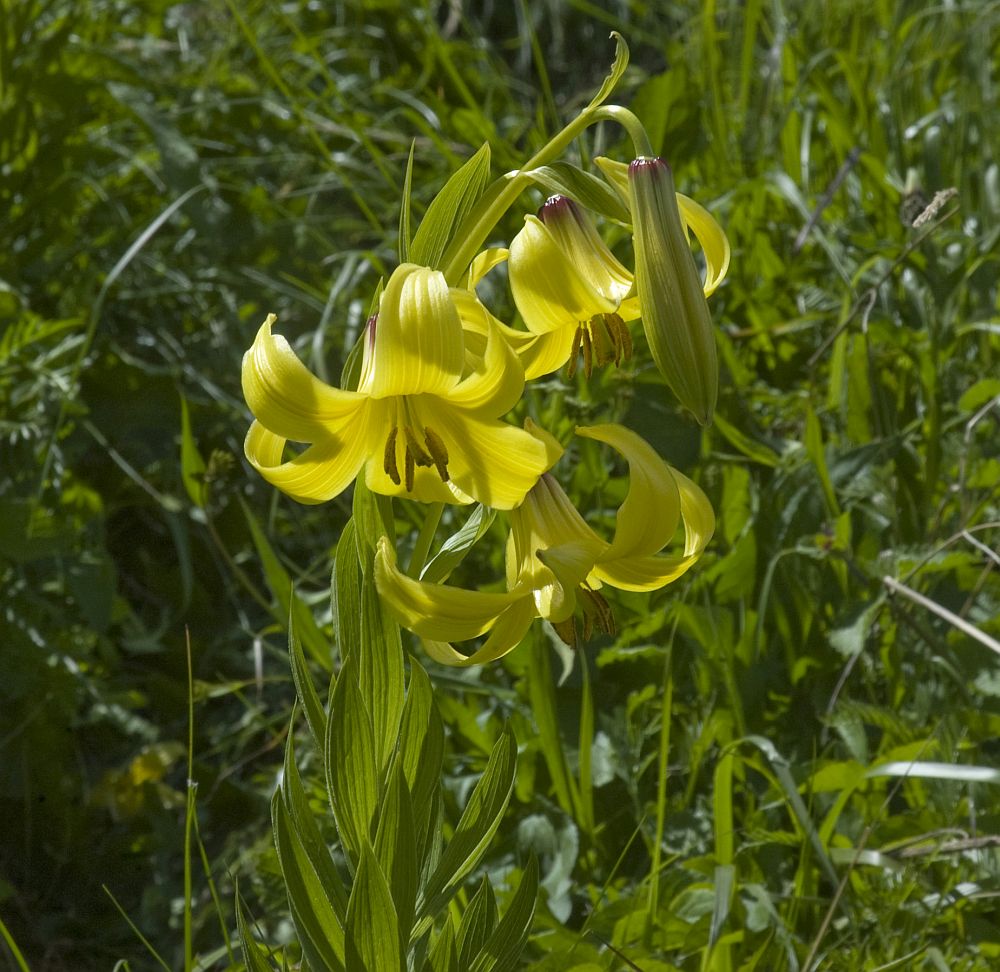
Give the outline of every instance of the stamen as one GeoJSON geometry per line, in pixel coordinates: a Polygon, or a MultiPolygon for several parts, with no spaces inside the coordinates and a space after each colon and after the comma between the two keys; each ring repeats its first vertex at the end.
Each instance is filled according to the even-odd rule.
{"type": "Polygon", "coordinates": [[[449,458],[448,452],[444,442],[438,434],[431,427],[425,427],[424,432],[426,444],[442,482],[449,482],[448,464],[449,458]]]}
{"type": "Polygon", "coordinates": [[[388,434],[385,445],[383,466],[384,470],[394,484],[398,486],[401,482],[397,464],[396,449],[396,444],[398,428],[394,426],[388,434]]]}
{"type": "Polygon", "coordinates": [[[573,648],[577,648],[578,642],[575,619],[572,616],[561,622],[551,622],[553,628],[561,640],[567,645],[573,648]]]}
{"type": "Polygon", "coordinates": [[[408,446],[405,455],[405,482],[407,491],[412,492],[414,484],[415,466],[414,456],[408,446]]]}
{"type": "Polygon", "coordinates": [[[593,348],[597,365],[602,366],[616,360],[617,345],[615,339],[606,322],[606,315],[598,314],[591,318],[589,326],[592,337],[593,348]]]}
{"type": "Polygon", "coordinates": [[[582,334],[582,344],[584,363],[584,372],[587,379],[591,378],[593,367],[593,349],[591,336],[588,327],[581,328],[582,334]]]}
{"type": "Polygon", "coordinates": [[[609,322],[616,332],[618,336],[618,344],[621,350],[620,357],[622,361],[627,361],[631,359],[633,352],[633,344],[630,330],[627,324],[618,313],[608,314],[609,322]]]}
{"type": "Polygon", "coordinates": [[[407,453],[412,455],[417,466],[423,467],[432,465],[433,461],[431,457],[419,442],[411,427],[408,425],[404,427],[404,433],[407,444],[407,453]]]}
{"type": "Polygon", "coordinates": [[[567,367],[567,379],[572,379],[576,372],[579,352],[580,352],[583,330],[583,326],[578,326],[574,334],[571,353],[567,367]]]}
{"type": "Polygon", "coordinates": [[[608,603],[602,595],[582,583],[579,589],[583,596],[582,605],[585,621],[591,619],[602,632],[610,636],[614,635],[615,631],[614,615],[608,603]]]}

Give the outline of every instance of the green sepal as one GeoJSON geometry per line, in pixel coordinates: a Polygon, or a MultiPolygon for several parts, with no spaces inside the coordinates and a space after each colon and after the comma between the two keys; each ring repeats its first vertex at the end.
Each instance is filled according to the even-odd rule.
{"type": "Polygon", "coordinates": [[[619,194],[602,179],[568,162],[556,162],[530,170],[527,174],[538,186],[550,194],[564,195],[574,200],[587,209],[625,225],[631,225],[631,217],[626,203],[619,194]]]}

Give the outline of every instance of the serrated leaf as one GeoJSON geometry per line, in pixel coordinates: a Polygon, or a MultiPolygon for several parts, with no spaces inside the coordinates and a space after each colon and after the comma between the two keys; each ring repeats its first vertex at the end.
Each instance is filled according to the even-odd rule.
{"type": "Polygon", "coordinates": [[[295,627],[294,615],[290,614],[288,623],[290,667],[298,701],[305,714],[308,727],[321,754],[326,735],[326,715],[321,701],[310,674],[295,627]]]}
{"type": "Polygon", "coordinates": [[[257,943],[253,936],[245,916],[242,900],[237,883],[235,890],[235,899],[237,928],[244,960],[248,972],[273,972],[273,968],[264,949],[257,943]]]}
{"type": "Polygon", "coordinates": [[[362,851],[348,907],[346,938],[346,955],[347,965],[351,972],[405,972],[406,962],[393,900],[388,885],[371,848],[365,844],[362,851]]]}
{"type": "Polygon", "coordinates": [[[241,505],[270,590],[280,606],[280,610],[273,612],[275,619],[282,628],[286,628],[290,616],[294,617],[296,630],[305,648],[328,672],[332,666],[327,640],[318,627],[309,608],[295,592],[291,579],[275,553],[249,506],[241,500],[241,505]]]}
{"type": "Polygon", "coordinates": [[[452,175],[429,206],[410,246],[409,261],[438,270],[442,264],[442,257],[458,226],[483,193],[489,181],[491,152],[487,142],[456,172],[452,175]]]}
{"type": "Polygon", "coordinates": [[[356,866],[360,860],[363,848],[370,847],[372,823],[377,809],[379,793],[375,746],[371,719],[358,685],[356,661],[352,655],[344,662],[331,699],[325,750],[327,788],[341,840],[356,866]]]}
{"type": "Polygon", "coordinates": [[[487,767],[475,788],[452,836],[433,874],[424,888],[421,915],[425,917],[436,915],[458,889],[461,881],[472,871],[484,854],[501,821],[512,791],[516,766],[516,742],[509,728],[505,728],[493,749],[487,767]]]}
{"type": "Polygon", "coordinates": [[[488,878],[484,876],[475,894],[465,909],[457,935],[457,943],[459,968],[469,969],[473,959],[478,956],[485,944],[496,928],[498,915],[494,893],[488,878]]]}
{"type": "Polygon", "coordinates": [[[612,31],[610,36],[616,41],[616,55],[609,74],[605,79],[601,87],[589,104],[587,110],[593,109],[599,106],[611,95],[624,73],[629,61],[629,53],[628,46],[621,34],[616,31],[612,31]]]}
{"type": "Polygon", "coordinates": [[[291,915],[304,955],[313,967],[339,971],[345,969],[345,953],[344,932],[331,901],[310,860],[307,852],[295,828],[281,793],[277,791],[272,800],[272,822],[280,869],[288,898],[291,915]]]}
{"type": "Polygon", "coordinates": [[[206,464],[199,451],[193,437],[187,401],[181,396],[181,470],[184,486],[190,500],[198,508],[204,508],[207,498],[207,489],[204,477],[206,464]]]}
{"type": "Polygon", "coordinates": [[[631,223],[631,216],[620,195],[601,179],[568,162],[555,162],[531,170],[527,173],[535,183],[549,193],[563,195],[571,198],[587,209],[624,224],[631,223]]]}
{"type": "Polygon", "coordinates": [[[463,560],[470,550],[482,537],[493,523],[496,511],[479,504],[461,528],[444,541],[439,551],[424,567],[420,574],[420,579],[429,583],[442,583],[463,560]]]}
{"type": "Polygon", "coordinates": [[[522,875],[517,891],[511,900],[501,920],[470,968],[468,972],[511,972],[520,967],[520,957],[528,938],[533,920],[538,895],[539,871],[535,856],[531,855],[522,875]]]}
{"type": "Polygon", "coordinates": [[[409,789],[398,759],[390,771],[389,780],[380,811],[378,829],[375,841],[375,854],[383,873],[387,877],[397,916],[402,941],[408,941],[414,918],[418,879],[417,866],[417,851],[409,789]]]}

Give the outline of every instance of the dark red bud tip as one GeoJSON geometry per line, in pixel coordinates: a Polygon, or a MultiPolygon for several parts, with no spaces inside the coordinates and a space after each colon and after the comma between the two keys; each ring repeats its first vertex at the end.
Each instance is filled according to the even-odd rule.
{"type": "Polygon", "coordinates": [[[373,348],[374,346],[376,327],[378,314],[376,313],[368,317],[365,327],[369,343],[369,348],[373,348]]]}
{"type": "Polygon", "coordinates": [[[633,177],[641,173],[660,174],[665,171],[670,173],[670,166],[663,158],[659,157],[649,158],[641,157],[634,160],[630,163],[628,172],[629,177],[633,177]]]}
{"type": "Polygon", "coordinates": [[[547,219],[562,217],[568,214],[573,214],[576,207],[574,201],[567,197],[558,194],[549,197],[537,213],[538,217],[544,224],[547,219]]]}

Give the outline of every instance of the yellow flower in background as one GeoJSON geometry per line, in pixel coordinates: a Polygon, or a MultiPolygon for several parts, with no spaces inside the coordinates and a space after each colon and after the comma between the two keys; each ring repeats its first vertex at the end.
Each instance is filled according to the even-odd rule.
{"type": "Polygon", "coordinates": [[[617,424],[577,428],[577,434],[609,444],[627,459],[630,477],[628,494],[617,513],[615,535],[610,543],[600,538],[587,524],[551,474],[544,474],[528,493],[522,505],[509,514],[511,527],[506,550],[506,594],[461,589],[415,580],[399,571],[394,550],[387,538],[381,539],[376,556],[376,580],[383,603],[400,623],[420,637],[429,656],[444,664],[462,666],[485,663],[505,655],[522,640],[535,617],[549,619],[567,643],[575,643],[574,613],[582,607],[585,637],[594,624],[609,633],[614,629],[610,608],[598,592],[603,584],[630,591],[652,591],[677,579],[699,558],[714,531],[715,519],[710,502],[696,484],[666,463],[639,435],[617,424]],[[490,634],[481,648],[469,656],[456,651],[450,644],[490,634]],[[683,522],[685,545],[681,554],[660,555],[683,522]]]}
{"type": "Polygon", "coordinates": [[[568,357],[570,378],[575,371],[578,358],[582,352],[585,372],[589,378],[593,365],[619,364],[631,356],[632,344],[627,322],[639,316],[638,299],[629,296],[633,285],[631,273],[611,254],[586,211],[570,198],[559,195],[550,197],[535,216],[526,216],[524,226],[511,243],[509,254],[509,278],[512,295],[527,329],[538,340],[559,348],[559,367],[568,357]]]}
{"type": "Polygon", "coordinates": [[[656,365],[675,394],[703,426],[711,423],[717,398],[719,369],[714,333],[706,299],[720,283],[729,267],[730,251],[728,241],[715,220],[701,206],[675,192],[670,166],[661,158],[639,158],[628,166],[605,159],[595,160],[619,192],[627,199],[632,217],[636,272],[635,280],[644,330],[656,365]],[[706,264],[706,277],[702,283],[688,243],[689,228],[702,246],[706,264]]]}
{"type": "Polygon", "coordinates": [[[264,478],[302,503],[319,503],[339,495],[363,469],[367,484],[374,492],[432,502],[466,503],[474,500],[502,510],[516,506],[560,453],[553,440],[498,421],[521,398],[525,375],[516,355],[496,330],[479,336],[479,353],[467,354],[461,313],[442,273],[407,263],[393,271],[382,296],[378,313],[367,325],[358,391],[345,391],[325,384],[308,371],[282,336],[273,334],[274,314],[268,317],[243,361],[243,391],[255,419],[246,437],[245,454],[264,478]],[[284,456],[288,439],[308,446],[287,461],[284,456]]]}

